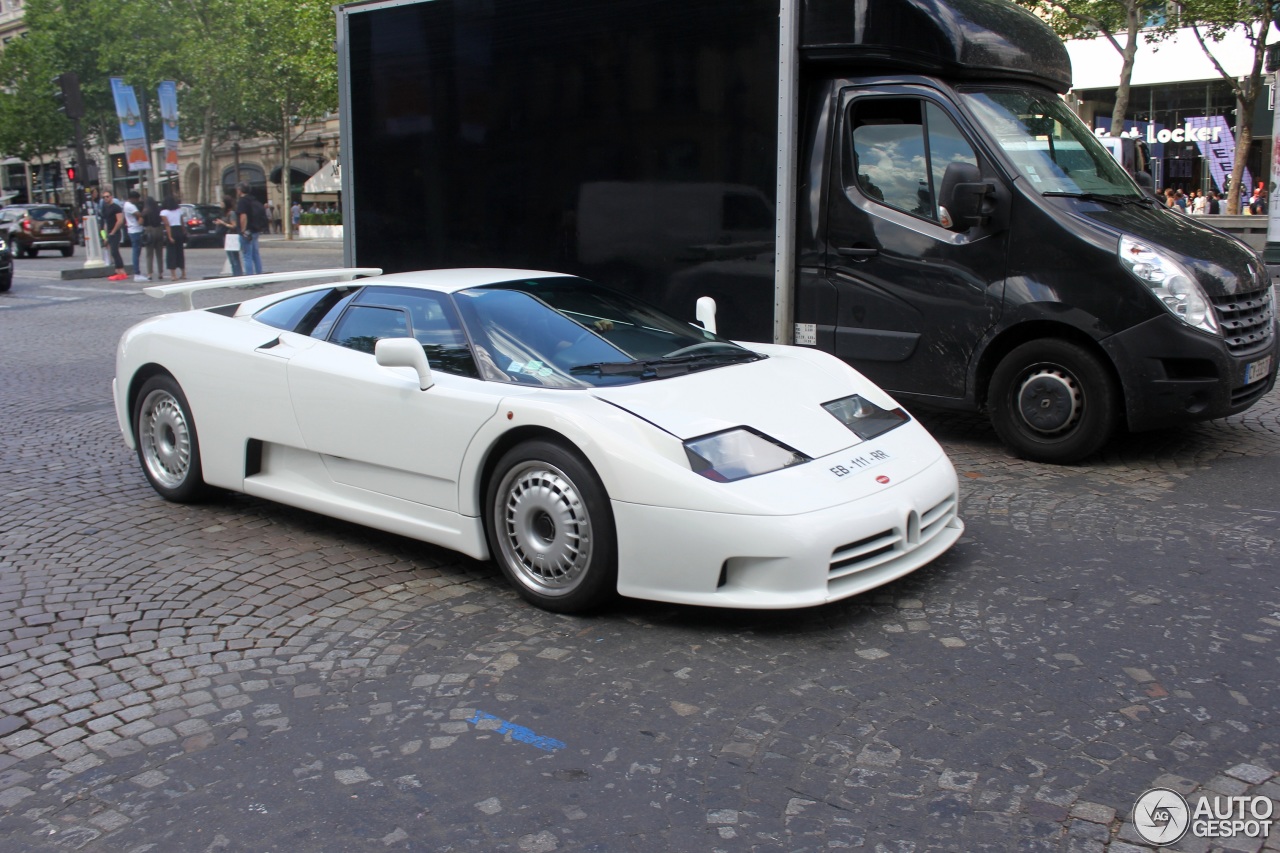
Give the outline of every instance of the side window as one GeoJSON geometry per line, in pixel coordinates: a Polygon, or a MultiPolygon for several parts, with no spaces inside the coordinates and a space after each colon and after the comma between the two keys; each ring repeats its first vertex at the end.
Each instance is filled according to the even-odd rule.
{"type": "Polygon", "coordinates": [[[869,98],[852,104],[848,126],[848,142],[858,189],[867,197],[892,207],[935,222],[940,221],[937,194],[947,166],[953,162],[965,162],[977,165],[976,154],[946,113],[935,104],[920,98],[869,98]]]}
{"type": "Polygon", "coordinates": [[[343,315],[335,327],[329,340],[341,346],[372,354],[378,339],[408,336],[408,316],[402,309],[360,305],[353,305],[343,315]]]}
{"type": "Polygon", "coordinates": [[[478,374],[469,344],[451,300],[444,294],[412,288],[394,287],[368,287],[343,316],[333,338],[338,343],[349,316],[360,309],[374,309],[398,312],[405,322],[394,335],[379,336],[411,336],[421,343],[433,370],[476,378],[478,374]]]}
{"type": "Polygon", "coordinates": [[[326,289],[314,291],[287,298],[258,311],[254,316],[255,321],[286,331],[295,331],[310,311],[327,296],[332,294],[333,290],[326,289]]]}

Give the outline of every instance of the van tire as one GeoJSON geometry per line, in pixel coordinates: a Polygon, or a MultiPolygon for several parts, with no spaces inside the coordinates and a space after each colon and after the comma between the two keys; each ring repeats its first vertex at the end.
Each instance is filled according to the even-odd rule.
{"type": "Polygon", "coordinates": [[[1071,464],[1093,455],[1105,445],[1117,428],[1120,414],[1118,386],[1107,365],[1096,355],[1084,347],[1066,340],[1049,338],[1021,344],[1005,356],[992,375],[987,407],[995,430],[1004,443],[1020,457],[1031,461],[1055,464],[1071,464]]]}

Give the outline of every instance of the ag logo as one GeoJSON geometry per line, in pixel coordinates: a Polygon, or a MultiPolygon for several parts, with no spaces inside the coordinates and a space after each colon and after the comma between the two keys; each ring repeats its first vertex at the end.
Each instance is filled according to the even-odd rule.
{"type": "Polygon", "coordinates": [[[1134,826],[1140,836],[1149,843],[1159,846],[1170,845],[1180,840],[1188,830],[1190,813],[1186,800],[1177,792],[1164,788],[1153,788],[1140,796],[1135,805],[1132,816],[1134,826]]]}

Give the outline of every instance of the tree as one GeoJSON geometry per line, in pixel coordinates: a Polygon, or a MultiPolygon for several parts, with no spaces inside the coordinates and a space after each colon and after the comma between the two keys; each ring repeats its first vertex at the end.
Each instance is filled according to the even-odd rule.
{"type": "Polygon", "coordinates": [[[212,145],[225,139],[227,125],[234,119],[247,131],[270,134],[285,147],[307,120],[337,109],[333,11],[328,0],[258,0],[252,4],[231,0],[27,0],[24,16],[28,37],[11,42],[0,56],[0,151],[30,160],[62,148],[71,134],[70,124],[55,111],[53,75],[71,70],[79,74],[85,98],[87,134],[104,147],[119,140],[118,124],[108,78],[119,75],[150,103],[149,140],[159,140],[155,90],[161,80],[174,80],[179,87],[180,125],[185,137],[202,139],[200,200],[208,198],[214,178],[210,170],[212,145]]]}
{"type": "Polygon", "coordinates": [[[1049,24],[1062,39],[1100,37],[1107,40],[1121,57],[1121,68],[1111,120],[1111,134],[1118,137],[1123,131],[1140,31],[1149,4],[1140,0],[1015,0],[1018,4],[1035,12],[1049,24]]]}
{"type": "Polygon", "coordinates": [[[1168,22],[1161,29],[1161,36],[1168,37],[1179,27],[1189,27],[1201,49],[1217,71],[1231,89],[1236,98],[1235,151],[1232,172],[1232,186],[1227,188],[1227,213],[1233,215],[1241,213],[1241,182],[1252,141],[1252,119],[1258,96],[1263,90],[1263,74],[1267,38],[1273,25],[1279,26],[1280,4],[1269,0],[1188,0],[1181,7],[1180,18],[1168,22]],[[1214,51],[1221,51],[1220,43],[1236,27],[1242,31],[1252,50],[1252,60],[1249,73],[1241,78],[1234,77],[1225,70],[1214,51]]]}

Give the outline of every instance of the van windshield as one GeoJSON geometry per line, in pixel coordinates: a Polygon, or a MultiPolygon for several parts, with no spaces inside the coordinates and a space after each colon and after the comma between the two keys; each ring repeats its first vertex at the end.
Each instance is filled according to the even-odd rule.
{"type": "Polygon", "coordinates": [[[1036,189],[1045,194],[1113,196],[1120,198],[1141,198],[1143,194],[1130,176],[1102,145],[1084,123],[1058,97],[1034,91],[1002,88],[965,91],[964,100],[980,125],[988,130],[1013,166],[1036,189]]]}

